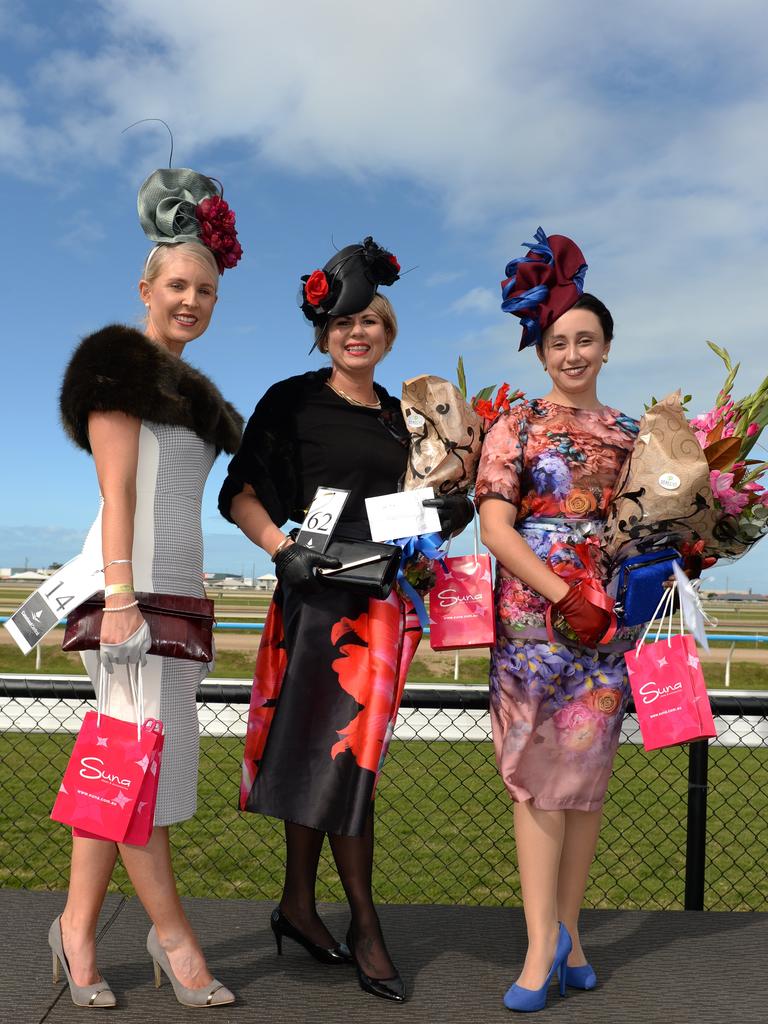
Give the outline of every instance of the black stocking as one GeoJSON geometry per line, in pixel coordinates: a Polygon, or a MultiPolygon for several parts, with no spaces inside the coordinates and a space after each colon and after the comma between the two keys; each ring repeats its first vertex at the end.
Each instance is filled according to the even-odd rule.
{"type": "Polygon", "coordinates": [[[315,888],[319,858],[325,836],[325,832],[294,823],[285,821],[286,855],[285,881],[280,906],[282,911],[289,921],[313,942],[325,948],[332,948],[337,943],[317,914],[315,902],[315,888]]]}
{"type": "Polygon", "coordinates": [[[374,820],[372,803],[367,819],[364,833],[359,838],[329,834],[329,841],[342,884],[351,909],[351,938],[355,955],[363,971],[372,978],[382,979],[395,977],[396,971],[387,951],[372,897],[372,876],[374,841],[374,820]]]}

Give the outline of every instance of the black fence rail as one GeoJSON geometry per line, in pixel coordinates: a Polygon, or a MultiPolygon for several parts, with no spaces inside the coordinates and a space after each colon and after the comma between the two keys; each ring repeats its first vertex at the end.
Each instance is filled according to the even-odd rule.
{"type": "MultiPolygon", "coordinates": [[[[719,739],[650,753],[642,750],[634,708],[629,707],[606,805],[601,840],[586,899],[586,906],[657,909],[768,910],[768,826],[768,696],[742,693],[712,694],[719,739]]],[[[497,774],[490,737],[487,691],[482,687],[408,687],[377,795],[377,896],[382,902],[508,905],[520,902],[510,802],[497,774]]],[[[88,679],[0,677],[0,885],[41,889],[66,888],[69,854],[66,829],[48,818],[82,715],[95,704],[88,679]]],[[[268,899],[278,897],[282,883],[282,822],[237,811],[240,764],[250,687],[233,683],[210,683],[200,690],[201,754],[197,816],[171,830],[180,889],[188,895],[268,899]]],[[[343,900],[330,857],[324,852],[319,878],[318,899],[343,900]]],[[[117,891],[131,891],[127,878],[118,870],[113,885],[117,891]]]]}

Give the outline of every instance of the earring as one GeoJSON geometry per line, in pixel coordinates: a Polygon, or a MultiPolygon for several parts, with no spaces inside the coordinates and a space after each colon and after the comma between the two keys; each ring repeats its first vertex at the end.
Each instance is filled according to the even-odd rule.
{"type": "Polygon", "coordinates": [[[602,358],[602,362],[603,364],[607,364],[609,360],[608,354],[604,354],[602,358]]]}

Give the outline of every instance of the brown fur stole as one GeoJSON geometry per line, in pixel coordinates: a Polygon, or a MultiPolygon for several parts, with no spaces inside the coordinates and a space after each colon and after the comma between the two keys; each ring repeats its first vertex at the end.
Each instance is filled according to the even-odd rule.
{"type": "Polygon", "coordinates": [[[61,418],[66,432],[79,447],[91,452],[87,429],[89,413],[99,411],[120,411],[142,420],[186,427],[220,451],[233,452],[238,448],[244,420],[234,407],[225,401],[218,389],[206,376],[181,359],[174,357],[139,331],[125,325],[113,324],[83,339],[75,350],[64,374],[60,396],[61,418]]]}

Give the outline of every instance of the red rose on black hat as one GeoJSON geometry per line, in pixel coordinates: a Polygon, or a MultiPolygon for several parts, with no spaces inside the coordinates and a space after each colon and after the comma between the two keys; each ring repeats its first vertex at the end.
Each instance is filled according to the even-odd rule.
{"type": "Polygon", "coordinates": [[[319,305],[328,294],[329,290],[329,285],[325,273],[321,270],[316,270],[306,278],[304,289],[306,299],[311,305],[315,306],[319,305]]]}

